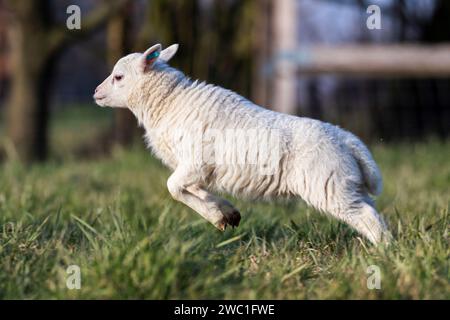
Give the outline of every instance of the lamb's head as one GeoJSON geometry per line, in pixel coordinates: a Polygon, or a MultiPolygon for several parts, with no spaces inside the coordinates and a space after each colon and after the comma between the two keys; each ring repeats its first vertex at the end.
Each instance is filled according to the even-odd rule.
{"type": "Polygon", "coordinates": [[[163,50],[162,51],[159,43],[147,49],[144,53],[132,53],[120,59],[114,67],[112,72],[95,90],[94,98],[96,103],[100,106],[104,106],[124,108],[128,107],[127,104],[128,98],[132,91],[144,77],[151,76],[155,63],[166,63],[174,56],[178,48],[178,44],[174,44],[163,50]]]}

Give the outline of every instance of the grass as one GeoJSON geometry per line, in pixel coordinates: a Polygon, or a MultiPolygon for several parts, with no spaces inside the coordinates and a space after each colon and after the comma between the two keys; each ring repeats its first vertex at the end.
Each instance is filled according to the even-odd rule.
{"type": "MultiPolygon", "coordinates": [[[[388,221],[396,241],[387,249],[373,247],[349,228],[316,212],[299,202],[261,203],[233,200],[241,211],[243,219],[239,228],[220,233],[187,207],[173,201],[165,188],[169,172],[147,152],[137,147],[128,151],[117,149],[110,158],[82,161],[56,155],[52,161],[27,168],[11,161],[0,165],[0,299],[80,298],[213,299],[417,299],[450,299],[449,238],[450,160],[450,143],[431,141],[427,143],[403,145],[378,145],[373,147],[374,154],[382,169],[385,181],[385,190],[376,205],[388,221]],[[81,267],[81,290],[70,290],[66,288],[67,268],[70,264],[81,267]],[[367,289],[367,268],[371,265],[379,266],[381,273],[381,290],[367,289]]],[[[57,144],[75,143],[80,123],[56,123],[53,129],[59,138],[54,141],[57,150],[66,150],[57,144]],[[61,139],[65,133],[69,138],[61,139]]]]}

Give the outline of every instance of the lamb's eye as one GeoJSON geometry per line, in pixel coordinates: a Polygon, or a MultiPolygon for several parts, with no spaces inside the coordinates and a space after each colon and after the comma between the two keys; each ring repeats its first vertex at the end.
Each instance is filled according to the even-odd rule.
{"type": "Polygon", "coordinates": [[[119,81],[123,79],[123,75],[115,75],[114,78],[115,81],[119,81]]]}

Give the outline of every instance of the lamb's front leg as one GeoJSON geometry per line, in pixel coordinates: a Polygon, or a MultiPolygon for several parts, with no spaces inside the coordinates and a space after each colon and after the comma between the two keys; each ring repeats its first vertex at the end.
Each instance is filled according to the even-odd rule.
{"type": "Polygon", "coordinates": [[[223,216],[221,220],[218,225],[214,225],[221,230],[225,230],[226,226],[229,225],[236,228],[239,224],[241,218],[240,213],[231,203],[224,199],[216,196],[212,194],[203,188],[199,184],[195,184],[188,187],[187,190],[197,197],[202,200],[213,210],[219,210],[223,216]]]}
{"type": "Polygon", "coordinates": [[[169,178],[167,182],[168,189],[174,199],[185,204],[198,213],[219,229],[223,231],[227,225],[236,226],[239,224],[240,218],[239,212],[226,200],[216,197],[200,187],[198,174],[184,167],[178,167],[169,178]]]}

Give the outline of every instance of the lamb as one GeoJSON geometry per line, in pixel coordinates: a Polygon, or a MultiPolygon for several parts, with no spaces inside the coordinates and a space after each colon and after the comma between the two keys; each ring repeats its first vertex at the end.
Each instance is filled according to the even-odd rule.
{"type": "Polygon", "coordinates": [[[180,71],[169,66],[168,62],[178,50],[178,45],[173,45],[163,50],[159,43],[140,53],[134,53],[121,58],[115,65],[111,74],[95,89],[94,100],[100,106],[127,108],[133,112],[141,126],[145,128],[145,139],[152,152],[173,171],[167,182],[167,188],[173,198],[191,208],[220,230],[224,230],[227,226],[238,227],[241,217],[239,211],[228,201],[215,195],[212,191],[223,192],[254,199],[269,199],[291,197],[301,197],[307,204],[348,224],[374,244],[387,243],[390,235],[383,220],[376,210],[371,195],[379,195],[383,189],[380,171],[366,146],[355,135],[331,124],[311,119],[278,113],[258,106],[236,93],[218,86],[191,80],[180,71]]]}

